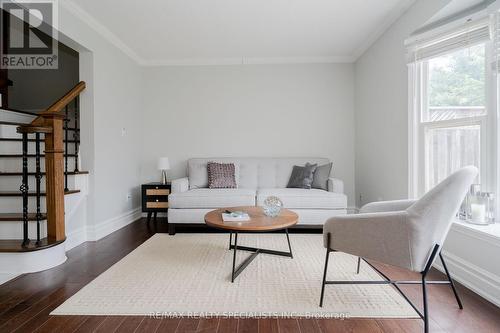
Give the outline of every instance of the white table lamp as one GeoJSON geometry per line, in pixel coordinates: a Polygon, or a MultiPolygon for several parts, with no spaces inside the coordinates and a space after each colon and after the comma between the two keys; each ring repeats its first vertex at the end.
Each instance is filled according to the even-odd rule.
{"type": "Polygon", "coordinates": [[[169,160],[168,157],[160,157],[158,161],[158,170],[161,170],[162,172],[162,184],[166,184],[167,182],[167,170],[171,169],[170,168],[169,160]]]}

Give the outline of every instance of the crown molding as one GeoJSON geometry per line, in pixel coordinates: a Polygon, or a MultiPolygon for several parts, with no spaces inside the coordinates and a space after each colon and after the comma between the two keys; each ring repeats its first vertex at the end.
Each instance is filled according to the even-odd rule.
{"type": "Polygon", "coordinates": [[[404,0],[399,3],[385,18],[378,28],[373,31],[361,44],[355,51],[353,54],[354,62],[358,60],[388,29],[414,4],[417,0],[404,0]]]}
{"type": "Polygon", "coordinates": [[[324,63],[352,63],[356,60],[351,56],[323,56],[321,57],[240,57],[218,58],[187,58],[165,59],[146,60],[141,62],[140,64],[147,67],[162,66],[205,66],[228,65],[245,65],[268,64],[301,64],[324,63]]]}
{"type": "Polygon", "coordinates": [[[86,11],[78,5],[71,0],[64,0],[59,2],[59,4],[89,26],[104,38],[124,53],[138,64],[141,64],[142,60],[140,56],[123,42],[120,38],[113,33],[107,28],[95,19],[86,11]]]}

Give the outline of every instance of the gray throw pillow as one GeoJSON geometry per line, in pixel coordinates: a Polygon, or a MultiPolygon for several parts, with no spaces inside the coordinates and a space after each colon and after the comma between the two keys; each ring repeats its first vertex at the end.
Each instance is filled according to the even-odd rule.
{"type": "Polygon", "coordinates": [[[288,183],[287,188],[298,188],[311,189],[312,181],[313,183],[314,172],[317,168],[317,164],[312,164],[306,163],[306,165],[302,167],[300,166],[294,166],[292,172],[291,176],[288,183]]]}
{"type": "Polygon", "coordinates": [[[328,179],[329,179],[332,167],[332,163],[327,163],[329,164],[322,165],[317,167],[314,173],[312,188],[327,190],[328,190],[328,179]]]}

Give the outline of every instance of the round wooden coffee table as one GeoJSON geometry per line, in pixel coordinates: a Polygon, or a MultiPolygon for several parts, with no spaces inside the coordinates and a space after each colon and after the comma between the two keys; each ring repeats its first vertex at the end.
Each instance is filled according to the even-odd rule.
{"type": "Polygon", "coordinates": [[[248,206],[242,207],[233,207],[214,210],[205,215],[205,222],[208,226],[229,231],[230,232],[229,249],[233,249],[233,260],[231,282],[253,261],[258,254],[262,253],[289,257],[293,258],[291,246],[288,232],[288,228],[298,223],[298,215],[287,209],[282,209],[279,216],[272,218],[265,215],[261,207],[248,206]],[[237,245],[238,239],[238,233],[243,232],[268,232],[277,230],[284,230],[287,238],[289,252],[278,251],[237,245]],[[222,219],[222,213],[226,211],[243,211],[249,214],[251,221],[237,222],[224,222],[222,219]],[[237,267],[235,267],[237,250],[254,252],[237,267]],[[235,234],[233,246],[232,242],[232,234],[235,234]]]}

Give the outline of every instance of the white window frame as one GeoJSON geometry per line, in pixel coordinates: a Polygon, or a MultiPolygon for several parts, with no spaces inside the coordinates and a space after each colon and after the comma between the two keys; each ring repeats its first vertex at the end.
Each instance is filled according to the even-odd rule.
{"type": "Polygon", "coordinates": [[[425,130],[435,128],[476,125],[480,126],[481,133],[480,144],[481,148],[480,155],[480,173],[482,190],[497,193],[498,186],[497,181],[497,130],[498,124],[496,83],[497,77],[494,72],[495,68],[491,66],[493,62],[492,42],[487,42],[485,51],[486,57],[485,80],[486,106],[486,115],[482,116],[448,120],[429,122],[421,122],[422,111],[426,105],[427,61],[410,63],[408,67],[408,89],[409,103],[408,107],[409,131],[409,154],[408,165],[409,173],[408,194],[410,198],[417,198],[423,195],[426,189],[425,178],[425,130]]]}

